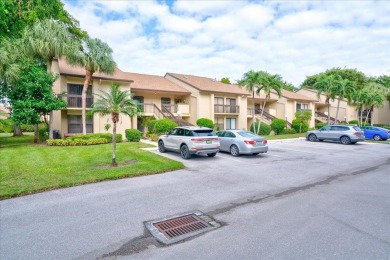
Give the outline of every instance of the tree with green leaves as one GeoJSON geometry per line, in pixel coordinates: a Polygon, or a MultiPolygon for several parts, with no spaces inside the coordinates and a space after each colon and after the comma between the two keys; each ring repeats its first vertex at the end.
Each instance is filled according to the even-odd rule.
{"type": "MultiPolygon", "coordinates": [[[[78,51],[80,45],[78,41],[73,37],[62,23],[54,20],[46,20],[42,21],[38,21],[31,26],[25,28],[22,34],[22,44],[23,48],[22,50],[27,57],[38,57],[41,59],[46,61],[47,67],[47,72],[50,73],[54,58],[59,58],[63,56],[69,56],[78,51]]],[[[50,114],[49,139],[53,139],[53,111],[50,114]]]]}
{"type": "Polygon", "coordinates": [[[238,81],[238,85],[242,87],[245,87],[248,92],[252,93],[252,125],[256,124],[255,123],[255,90],[258,83],[257,81],[258,73],[252,70],[250,70],[243,75],[242,79],[238,81]]]}
{"type": "Polygon", "coordinates": [[[312,112],[309,110],[307,110],[303,109],[305,110],[300,110],[295,113],[295,118],[300,122],[299,129],[299,133],[301,133],[302,127],[302,125],[306,123],[308,126],[309,124],[309,122],[312,117],[312,112]]]}
{"type": "Polygon", "coordinates": [[[330,100],[334,100],[336,95],[337,90],[339,86],[341,78],[339,76],[335,75],[330,75],[322,74],[317,80],[314,86],[314,87],[317,91],[317,97],[320,98],[321,94],[325,94],[325,103],[327,104],[328,116],[328,124],[330,124],[330,100]]]}
{"type": "Polygon", "coordinates": [[[21,33],[25,27],[34,23],[39,20],[51,19],[55,19],[65,25],[72,34],[79,38],[84,38],[87,34],[79,28],[79,22],[72,17],[64,8],[64,5],[61,0],[0,0],[0,38],[4,36],[14,38],[19,38],[21,33]]]}
{"type": "Polygon", "coordinates": [[[86,73],[82,93],[82,133],[86,135],[86,101],[88,88],[92,80],[92,77],[95,72],[98,72],[108,74],[113,74],[116,68],[116,64],[112,56],[112,50],[107,43],[103,42],[99,39],[86,38],[83,42],[82,47],[79,51],[72,53],[68,58],[69,63],[73,65],[78,65],[84,67],[86,73]]]}
{"type": "Polygon", "coordinates": [[[334,125],[336,123],[338,116],[340,105],[341,100],[345,99],[343,98],[348,98],[348,103],[350,100],[350,95],[355,87],[356,85],[355,83],[347,79],[340,79],[337,86],[335,90],[335,95],[336,95],[338,100],[335,119],[334,125]]]}
{"type": "Polygon", "coordinates": [[[219,81],[222,83],[227,84],[231,84],[230,79],[228,77],[224,77],[219,81]]]}
{"type": "Polygon", "coordinates": [[[65,101],[58,97],[53,93],[52,86],[57,76],[47,73],[44,67],[26,61],[22,63],[21,72],[21,76],[13,87],[9,89],[9,93],[6,95],[10,98],[11,110],[11,119],[18,124],[34,124],[34,143],[38,142],[38,124],[42,116],[45,116],[52,111],[61,109],[66,107],[65,101]]]}
{"type": "Polygon", "coordinates": [[[117,166],[116,157],[116,132],[117,124],[120,118],[120,113],[125,115],[131,117],[137,113],[137,104],[132,98],[132,94],[128,91],[121,91],[118,84],[112,84],[112,85],[108,93],[100,89],[100,93],[94,94],[99,98],[92,106],[90,111],[91,115],[96,113],[102,116],[111,115],[111,119],[113,124],[113,137],[112,141],[113,145],[112,154],[112,166],[117,166]]]}

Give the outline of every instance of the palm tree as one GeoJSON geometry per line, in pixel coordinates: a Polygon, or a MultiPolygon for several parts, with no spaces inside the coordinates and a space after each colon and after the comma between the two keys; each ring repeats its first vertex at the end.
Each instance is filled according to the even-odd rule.
{"type": "Polygon", "coordinates": [[[340,104],[340,101],[345,98],[349,98],[348,97],[353,89],[354,89],[356,84],[347,79],[341,79],[339,83],[339,88],[337,89],[336,90],[338,98],[337,108],[336,113],[334,125],[336,123],[338,116],[340,104]]]}
{"type": "Polygon", "coordinates": [[[281,97],[281,92],[283,88],[284,84],[285,85],[280,76],[276,74],[272,75],[267,72],[263,71],[259,71],[258,73],[257,82],[257,88],[256,93],[260,95],[260,92],[263,91],[265,95],[265,98],[261,112],[260,119],[260,124],[258,125],[257,134],[260,130],[260,126],[263,118],[263,115],[267,101],[271,98],[270,97],[272,91],[276,91],[278,97],[281,97]]]}
{"type": "Polygon", "coordinates": [[[242,79],[238,81],[238,85],[241,86],[246,86],[244,87],[248,90],[247,91],[252,93],[252,124],[254,127],[255,119],[255,106],[254,99],[255,89],[258,83],[257,80],[258,74],[259,73],[252,70],[250,70],[244,74],[242,79]]]}
{"type": "Polygon", "coordinates": [[[325,102],[327,104],[328,116],[328,124],[330,124],[330,100],[334,100],[338,86],[340,85],[340,77],[335,75],[328,75],[324,74],[319,77],[317,81],[314,85],[315,89],[317,89],[317,97],[320,98],[321,94],[325,94],[326,97],[325,102]]]}
{"type": "Polygon", "coordinates": [[[117,166],[116,157],[116,129],[117,123],[119,119],[120,114],[124,114],[131,117],[137,113],[137,104],[132,98],[132,94],[128,91],[121,91],[118,84],[112,84],[109,92],[106,92],[100,89],[100,94],[95,94],[99,99],[92,106],[90,111],[91,115],[97,113],[103,116],[107,115],[111,115],[111,119],[113,123],[113,136],[112,141],[113,145],[112,162],[112,166],[117,166]]]}
{"type": "MultiPolygon", "coordinates": [[[[49,20],[38,21],[30,27],[26,27],[22,34],[22,38],[23,50],[27,56],[33,57],[37,57],[37,56],[46,61],[47,65],[47,72],[50,73],[54,58],[58,57],[67,56],[77,51],[79,44],[78,40],[70,34],[66,27],[60,22],[51,19],[49,20]]],[[[50,115],[49,138],[53,138],[53,111],[51,111],[50,115]]]]}
{"type": "Polygon", "coordinates": [[[99,72],[107,74],[113,74],[116,68],[116,64],[112,56],[112,49],[104,42],[99,39],[86,38],[83,43],[81,50],[68,57],[69,63],[73,65],[79,65],[84,67],[86,73],[84,82],[83,86],[82,97],[82,128],[83,134],[86,134],[86,101],[88,88],[90,83],[91,83],[92,77],[95,72],[99,72]]]}

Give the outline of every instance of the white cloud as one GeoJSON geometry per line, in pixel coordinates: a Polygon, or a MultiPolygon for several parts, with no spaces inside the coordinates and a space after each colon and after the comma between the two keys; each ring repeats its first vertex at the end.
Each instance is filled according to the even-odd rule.
{"type": "Polygon", "coordinates": [[[355,68],[371,75],[389,74],[390,66],[388,62],[390,37],[390,6],[384,1],[267,1],[263,2],[245,1],[175,1],[171,7],[166,4],[154,1],[79,1],[76,6],[74,2],[65,2],[65,7],[80,23],[81,27],[93,37],[97,37],[110,44],[114,52],[114,57],[121,69],[126,71],[162,75],[169,71],[215,78],[228,77],[233,80],[239,79],[247,71],[251,69],[268,71],[279,74],[287,81],[298,85],[309,75],[321,72],[333,67],[342,67],[355,68]]]}

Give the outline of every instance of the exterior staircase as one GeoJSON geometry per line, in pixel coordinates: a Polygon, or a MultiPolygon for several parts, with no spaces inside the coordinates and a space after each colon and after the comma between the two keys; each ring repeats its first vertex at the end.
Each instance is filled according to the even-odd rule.
{"type": "MultiPolygon", "coordinates": [[[[276,120],[276,117],[265,111],[263,113],[263,121],[268,124],[270,125],[275,118],[276,120]]],[[[262,109],[256,109],[255,112],[255,117],[260,120],[261,116],[262,109]]],[[[290,128],[292,127],[292,124],[290,122],[286,121],[286,126],[290,128]]]]}

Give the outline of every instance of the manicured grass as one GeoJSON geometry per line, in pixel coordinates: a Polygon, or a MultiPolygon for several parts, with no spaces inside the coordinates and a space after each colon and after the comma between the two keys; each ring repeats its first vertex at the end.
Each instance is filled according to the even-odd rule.
{"type": "Polygon", "coordinates": [[[305,137],[306,135],[306,133],[302,133],[298,134],[293,134],[277,135],[272,135],[264,136],[267,140],[271,140],[286,139],[294,138],[305,137]]]}
{"type": "Polygon", "coordinates": [[[112,144],[87,146],[65,147],[50,147],[43,144],[32,145],[32,136],[28,136],[15,138],[2,135],[0,139],[0,199],[4,199],[21,195],[34,193],[47,190],[78,185],[106,180],[160,173],[180,169],[184,167],[182,163],[155,154],[141,149],[149,146],[142,143],[133,143],[125,142],[117,144],[117,161],[120,167],[111,167],[112,144]]]}
{"type": "Polygon", "coordinates": [[[390,143],[390,139],[389,139],[385,141],[379,141],[369,140],[365,140],[365,142],[373,143],[380,144],[385,144],[389,145],[390,143]]]}

